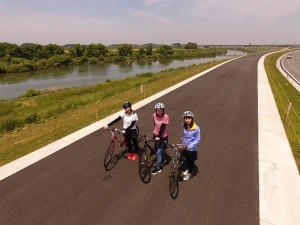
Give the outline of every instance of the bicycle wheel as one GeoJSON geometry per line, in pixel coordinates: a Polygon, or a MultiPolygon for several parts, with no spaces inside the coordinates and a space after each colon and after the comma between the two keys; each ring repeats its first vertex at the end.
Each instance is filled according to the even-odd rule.
{"type": "Polygon", "coordinates": [[[169,191],[171,198],[176,199],[178,195],[179,191],[179,186],[178,182],[180,177],[181,165],[180,163],[172,161],[171,167],[170,167],[169,184],[169,191]]]}
{"type": "Polygon", "coordinates": [[[147,150],[145,149],[143,149],[139,158],[138,171],[139,169],[139,176],[142,182],[145,183],[149,183],[151,179],[151,175],[150,170],[148,163],[147,150]]]}
{"type": "Polygon", "coordinates": [[[113,156],[114,152],[115,142],[113,142],[111,141],[107,150],[106,153],[104,160],[104,167],[107,167],[111,160],[113,156]]]}

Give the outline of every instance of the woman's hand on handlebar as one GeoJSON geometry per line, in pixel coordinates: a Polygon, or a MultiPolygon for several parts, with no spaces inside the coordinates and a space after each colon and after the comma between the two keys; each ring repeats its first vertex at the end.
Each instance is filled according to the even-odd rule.
{"type": "Polygon", "coordinates": [[[108,130],[108,125],[105,125],[103,128],[106,130],[107,128],[108,130]]]}

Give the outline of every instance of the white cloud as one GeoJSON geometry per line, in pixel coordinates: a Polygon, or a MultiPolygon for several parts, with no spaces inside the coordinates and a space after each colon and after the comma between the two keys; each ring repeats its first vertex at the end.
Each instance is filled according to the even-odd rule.
{"type": "Polygon", "coordinates": [[[158,0],[145,0],[145,5],[148,7],[154,5],[158,2],[160,1],[158,0]]]}
{"type": "Polygon", "coordinates": [[[295,7],[297,0],[286,0],[285,3],[273,0],[249,1],[246,3],[242,0],[233,0],[229,3],[225,1],[216,0],[204,1],[198,1],[192,0],[193,7],[190,7],[189,12],[191,16],[200,18],[207,23],[214,24],[222,24],[226,27],[230,22],[230,25],[235,24],[257,26],[259,27],[264,25],[271,24],[275,22],[280,20],[287,15],[299,12],[299,8],[295,7]]]}
{"type": "MultiPolygon", "coordinates": [[[[3,19],[0,15],[0,25],[6,32],[2,34],[1,41],[13,42],[20,44],[24,42],[38,42],[41,44],[55,43],[62,44],[78,42],[79,43],[100,42],[101,34],[112,34],[115,32],[107,32],[117,27],[122,33],[122,27],[109,20],[105,20],[96,18],[83,18],[70,15],[48,14],[35,14],[33,15],[24,17],[20,16],[12,18],[9,23],[5,23],[3,19]],[[98,37],[98,41],[96,41],[95,37],[98,37]]],[[[116,32],[115,36],[119,36],[116,32]]]]}
{"type": "Polygon", "coordinates": [[[139,10],[131,13],[132,16],[141,18],[146,21],[155,22],[166,24],[172,23],[172,20],[158,15],[152,12],[150,12],[143,10],[139,10]]]}
{"type": "Polygon", "coordinates": [[[89,4],[77,0],[72,5],[70,0],[59,1],[55,0],[29,0],[25,2],[20,0],[0,2],[0,23],[1,31],[0,42],[6,41],[16,43],[31,42],[64,44],[69,43],[102,43],[106,44],[119,43],[145,43],[150,42],[167,43],[180,42],[185,43],[189,41],[205,43],[250,43],[263,43],[275,38],[277,43],[287,43],[296,41],[290,39],[299,39],[298,22],[300,18],[300,12],[298,0],[287,0],[283,3],[275,0],[255,0],[251,1],[239,0],[224,1],[218,0],[135,0],[129,1],[121,0],[107,1],[87,0],[89,4]]]}

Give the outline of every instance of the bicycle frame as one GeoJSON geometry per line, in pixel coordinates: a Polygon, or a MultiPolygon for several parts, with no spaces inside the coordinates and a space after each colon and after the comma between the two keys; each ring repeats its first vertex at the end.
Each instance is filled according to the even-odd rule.
{"type": "Polygon", "coordinates": [[[175,151],[174,155],[172,159],[170,167],[169,180],[169,193],[171,197],[171,198],[176,199],[178,195],[179,191],[179,187],[178,182],[180,178],[181,170],[184,160],[184,158],[182,154],[180,153],[184,150],[186,150],[186,147],[185,147],[180,144],[167,144],[167,147],[170,147],[174,149],[175,151]]]}
{"type": "MultiPolygon", "coordinates": [[[[122,139],[118,138],[117,134],[120,134],[121,133],[120,129],[116,128],[115,129],[111,128],[112,129],[108,128],[107,130],[111,133],[111,142],[119,141],[118,142],[120,143],[120,147],[124,146],[126,144],[126,140],[124,136],[124,139],[120,140],[122,139]]],[[[137,134],[139,134],[139,128],[140,127],[136,126],[137,134]]]]}
{"type": "Polygon", "coordinates": [[[121,133],[119,129],[112,129],[108,128],[108,130],[111,134],[110,143],[108,149],[107,148],[106,154],[104,160],[104,167],[107,167],[110,162],[112,160],[114,153],[115,147],[115,143],[117,140],[120,144],[120,148],[121,147],[126,144],[125,138],[124,140],[119,139],[117,135],[121,133]]]}
{"type": "Polygon", "coordinates": [[[151,152],[155,150],[149,145],[149,142],[154,142],[156,141],[152,138],[149,138],[144,135],[145,136],[139,136],[136,138],[140,141],[144,141],[144,145],[140,154],[139,159],[138,169],[139,171],[139,176],[142,182],[145,183],[149,183],[151,179],[151,175],[149,163],[150,154],[148,151],[149,148],[151,152]]]}

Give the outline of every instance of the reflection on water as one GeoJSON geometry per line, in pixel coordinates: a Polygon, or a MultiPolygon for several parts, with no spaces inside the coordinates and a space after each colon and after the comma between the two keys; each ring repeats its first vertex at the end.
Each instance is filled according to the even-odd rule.
{"type": "MultiPolygon", "coordinates": [[[[165,69],[183,67],[191,65],[209,62],[215,60],[220,60],[234,57],[234,51],[228,51],[227,56],[218,56],[214,58],[184,59],[176,60],[166,59],[168,60],[145,61],[141,60],[129,62],[122,62],[113,64],[93,65],[82,65],[66,68],[41,71],[26,73],[0,75],[0,98],[14,98],[24,94],[27,90],[31,88],[43,90],[46,89],[55,89],[69,87],[89,85],[104,82],[108,79],[112,79],[112,80],[135,76],[135,75],[150,72],[158,72],[165,69]]],[[[236,55],[246,55],[243,52],[235,51],[236,55]]]]}

